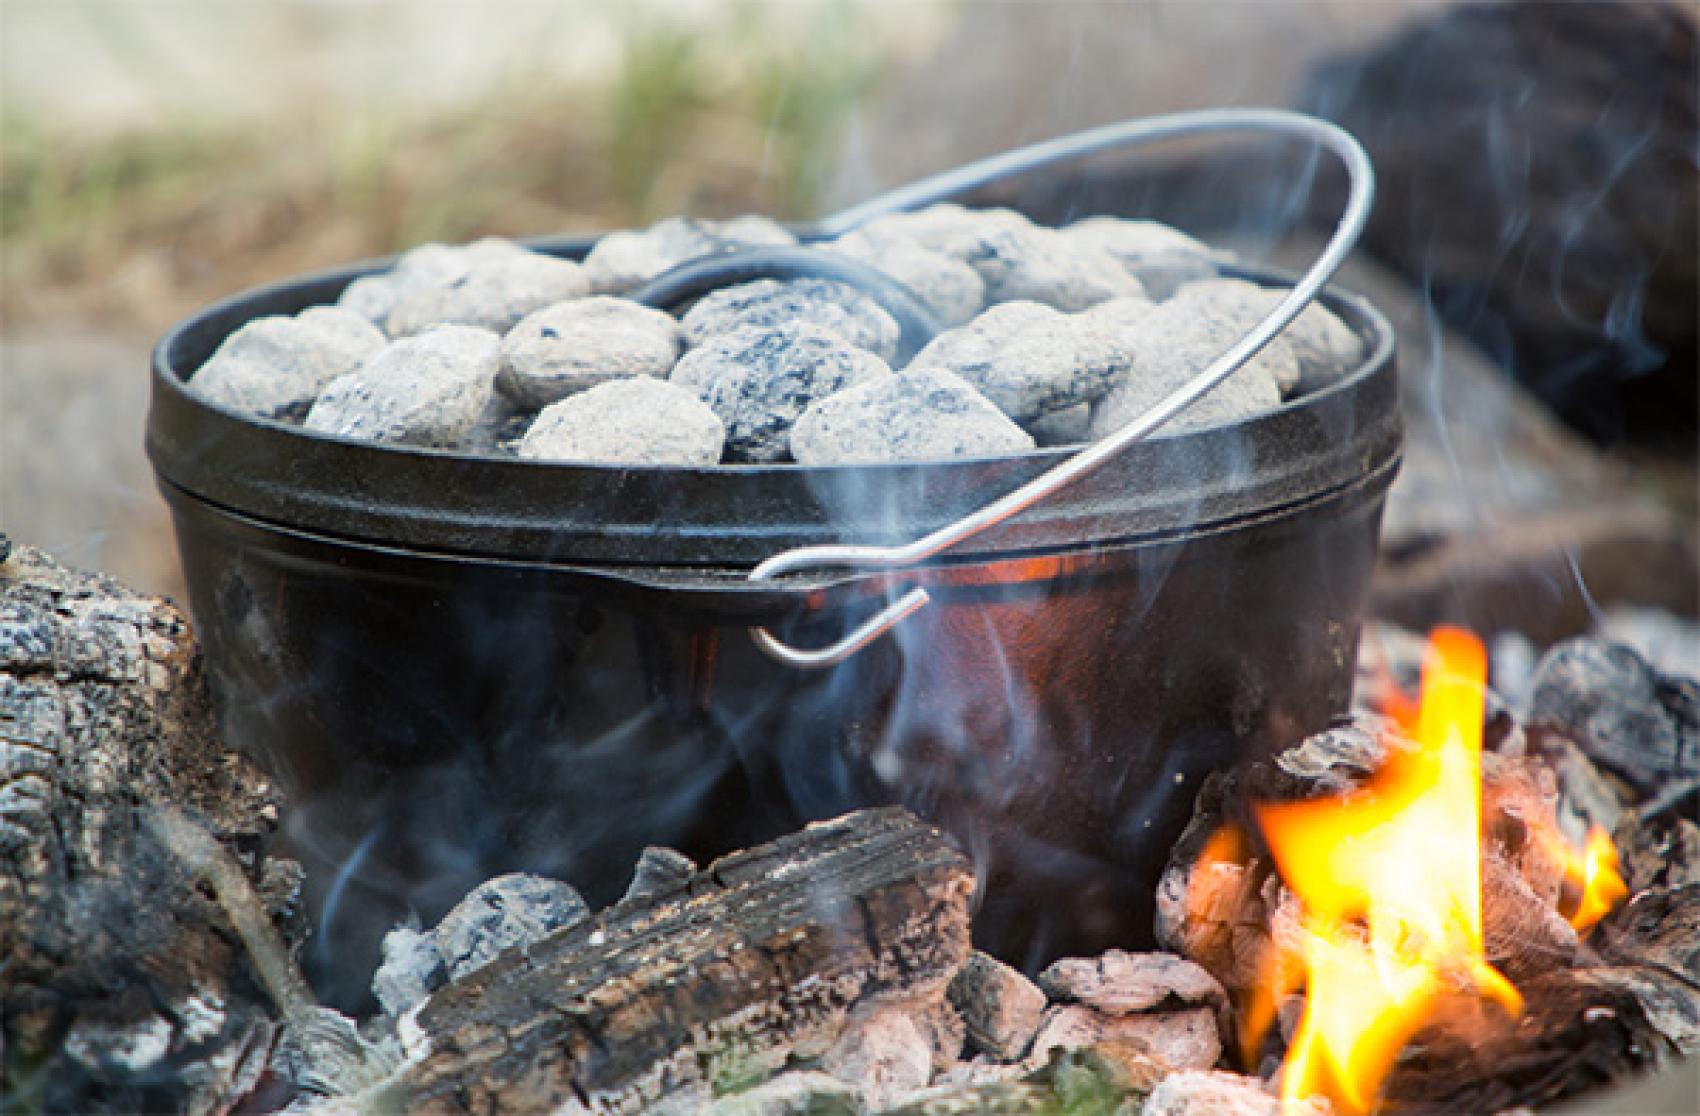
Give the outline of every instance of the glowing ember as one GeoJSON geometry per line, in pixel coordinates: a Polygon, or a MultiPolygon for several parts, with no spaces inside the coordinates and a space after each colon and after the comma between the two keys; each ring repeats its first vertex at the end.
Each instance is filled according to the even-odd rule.
{"type": "Polygon", "coordinates": [[[1628,889],[1619,872],[1618,855],[1609,835],[1597,824],[1590,829],[1583,851],[1579,852],[1572,848],[1553,830],[1557,850],[1565,866],[1567,890],[1577,895],[1574,909],[1565,915],[1577,932],[1585,932],[1613,909],[1628,895],[1628,889]]]}

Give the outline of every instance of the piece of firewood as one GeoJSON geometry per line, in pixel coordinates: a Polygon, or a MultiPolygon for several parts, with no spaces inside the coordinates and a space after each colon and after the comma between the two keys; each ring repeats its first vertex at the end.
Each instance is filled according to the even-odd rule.
{"type": "Polygon", "coordinates": [[[576,1112],[694,1112],[715,1095],[771,1073],[791,1057],[824,1054],[858,1003],[940,996],[970,953],[968,903],[974,881],[968,861],[946,836],[898,808],[857,812],[715,862],[677,886],[627,900],[522,951],[513,951],[436,994],[419,1014],[417,1028],[430,1053],[408,1068],[399,1084],[410,1111],[423,1113],[576,1112]]]}
{"type": "Polygon", "coordinates": [[[168,816],[205,843],[204,851],[242,876],[249,928],[287,922],[300,879],[294,863],[263,858],[254,851],[279,820],[275,790],[249,762],[222,746],[215,731],[197,647],[184,614],[166,601],[131,592],[109,578],[67,571],[35,548],[9,546],[0,536],[0,1005],[0,1049],[11,1099],[28,1111],[216,1111],[244,1095],[265,1064],[275,1020],[271,982],[251,965],[230,912],[200,884],[204,865],[190,863],[159,820],[168,816]]]}

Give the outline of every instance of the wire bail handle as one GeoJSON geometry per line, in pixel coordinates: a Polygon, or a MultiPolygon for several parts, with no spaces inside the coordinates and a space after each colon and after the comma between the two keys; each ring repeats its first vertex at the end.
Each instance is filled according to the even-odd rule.
{"type": "MultiPolygon", "coordinates": [[[[764,582],[789,573],[827,569],[893,569],[913,566],[1008,519],[1092,471],[1193,404],[1259,352],[1309,305],[1346,259],[1364,229],[1374,196],[1374,172],[1366,152],[1352,135],[1332,123],[1302,113],[1270,109],[1221,109],[1190,112],[1101,126],[995,156],[904,186],[828,218],[819,228],[828,237],[841,235],[876,217],[935,203],[1007,176],[1121,147],[1132,147],[1164,139],[1228,132],[1266,132],[1312,141],[1340,158],[1349,178],[1349,191],[1342,214],[1325,248],[1283,300],[1215,360],[1174,391],[1112,435],[956,521],[900,547],[838,544],[799,547],[776,553],[753,568],[747,579],[764,582]]],[[[836,642],[814,650],[794,647],[763,627],[749,629],[756,644],[773,659],[800,669],[820,669],[846,660],[925,605],[930,598],[924,587],[915,586],[836,642]]]]}

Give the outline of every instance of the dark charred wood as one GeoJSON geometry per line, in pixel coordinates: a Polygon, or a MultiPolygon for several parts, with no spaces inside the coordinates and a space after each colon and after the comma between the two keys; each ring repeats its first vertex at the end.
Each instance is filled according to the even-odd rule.
{"type": "Polygon", "coordinates": [[[824,1052],[855,1006],[872,999],[939,995],[969,955],[968,901],[974,881],[966,859],[945,836],[900,809],[859,812],[715,862],[680,885],[622,902],[521,952],[512,952],[434,996],[417,1020],[430,1054],[405,1073],[410,1112],[691,1111],[714,1094],[771,1072],[793,1054],[824,1052]]]}
{"type": "Polygon", "coordinates": [[[33,547],[16,546],[0,565],[0,995],[8,1102],[53,1111],[204,1111],[237,1098],[264,1068],[275,1015],[226,912],[156,823],[163,809],[185,819],[244,876],[243,890],[267,926],[290,925],[300,877],[293,863],[265,859],[257,850],[279,816],[274,790],[255,768],[220,744],[214,727],[196,644],[185,617],[170,603],[130,592],[109,578],[66,571],[33,547]]]}

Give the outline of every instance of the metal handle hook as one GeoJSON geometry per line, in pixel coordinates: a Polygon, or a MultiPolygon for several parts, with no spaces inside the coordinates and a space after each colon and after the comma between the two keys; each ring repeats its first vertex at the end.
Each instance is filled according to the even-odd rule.
{"type": "MultiPolygon", "coordinates": [[[[1272,132],[1310,140],[1339,157],[1350,179],[1347,201],[1329,243],[1284,299],[1231,347],[1177,389],[1115,433],[970,514],[903,546],[827,545],[793,548],[770,557],[751,570],[750,581],[768,580],[785,573],[825,569],[888,569],[912,566],[1011,517],[1086,474],[1165,423],[1231,375],[1289,325],[1317,295],[1354,247],[1367,220],[1374,194],[1374,172],[1366,152],[1350,134],[1332,123],[1297,112],[1263,109],[1222,109],[1178,114],[1099,127],[996,156],[905,186],[833,216],[820,225],[826,235],[841,235],[878,216],[931,204],[1006,176],[1111,149],[1178,137],[1236,131],[1272,132]]],[[[818,669],[844,661],[926,604],[926,590],[914,587],[835,643],[818,649],[797,649],[763,628],[751,628],[753,640],[772,658],[800,669],[818,669]]]]}

